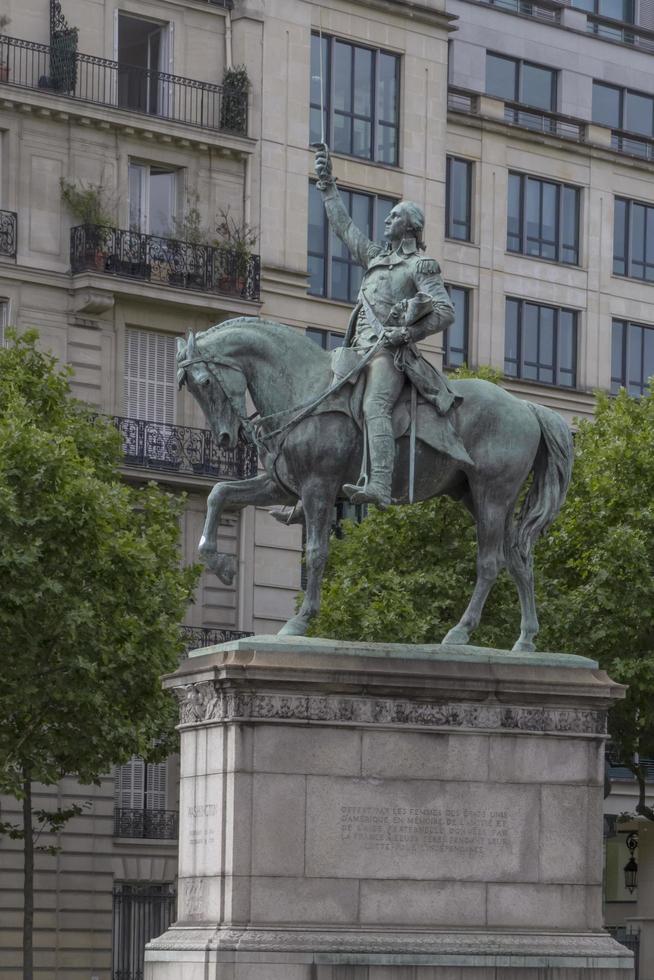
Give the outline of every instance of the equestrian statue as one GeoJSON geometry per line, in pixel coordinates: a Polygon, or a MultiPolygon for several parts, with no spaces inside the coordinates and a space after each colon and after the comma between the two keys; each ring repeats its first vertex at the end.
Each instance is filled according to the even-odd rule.
{"type": "Polygon", "coordinates": [[[218,552],[217,531],[224,509],[281,505],[278,520],[306,523],[306,590],[299,612],[282,627],[282,634],[304,635],[320,604],[321,583],[328,552],[334,505],[339,499],[385,507],[447,495],[464,503],[477,524],[477,581],[465,612],[442,642],[465,645],[479,623],[486,598],[501,569],[506,567],[516,583],[521,609],[521,628],[513,650],[533,652],[538,626],[534,593],[533,550],[537,539],[552,523],[564,502],[571,475],[573,452],[570,428],[557,412],[515,397],[497,385],[478,379],[449,381],[417,350],[417,341],[448,328],[455,315],[436,261],[423,255],[424,212],[412,201],[395,204],[385,222],[385,244],[372,243],[352,222],[339,195],[326,145],[317,145],[316,172],[330,226],[365,271],[343,347],[329,354],[293,327],[258,317],[238,317],[178,342],[178,383],[186,384],[202,408],[220,448],[234,449],[242,439],[257,446],[262,472],[250,479],[217,483],[209,495],[206,520],[199,546],[200,558],[228,585],[236,572],[235,557],[218,552]],[[247,416],[246,395],[254,403],[255,416],[247,416]]]}

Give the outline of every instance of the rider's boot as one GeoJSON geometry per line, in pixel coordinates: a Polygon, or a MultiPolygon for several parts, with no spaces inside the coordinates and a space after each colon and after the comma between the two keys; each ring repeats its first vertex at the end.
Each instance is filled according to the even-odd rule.
{"type": "Polygon", "coordinates": [[[272,508],[270,512],[276,521],[285,525],[304,524],[304,514],[302,502],[298,501],[293,507],[272,508]]]}
{"type": "Polygon", "coordinates": [[[391,489],[395,450],[395,441],[390,416],[379,416],[366,421],[371,465],[369,480],[364,484],[344,485],[343,490],[353,504],[371,503],[376,505],[381,509],[387,508],[391,503],[391,489]]]}

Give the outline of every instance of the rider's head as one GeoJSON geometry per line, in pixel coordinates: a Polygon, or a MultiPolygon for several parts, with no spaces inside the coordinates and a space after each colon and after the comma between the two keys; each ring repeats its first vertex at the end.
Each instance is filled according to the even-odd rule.
{"type": "Polygon", "coordinates": [[[385,237],[390,240],[400,240],[405,237],[414,237],[419,248],[424,250],[423,234],[425,221],[423,210],[412,201],[403,201],[393,207],[385,222],[385,237]]]}

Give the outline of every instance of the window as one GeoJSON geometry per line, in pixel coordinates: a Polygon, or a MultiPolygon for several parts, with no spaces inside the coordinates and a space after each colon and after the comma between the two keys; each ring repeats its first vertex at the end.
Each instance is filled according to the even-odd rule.
{"type": "Polygon", "coordinates": [[[517,102],[552,112],[556,105],[556,72],[550,68],[487,52],[486,57],[486,93],[509,102],[517,102]]]}
{"type": "Polygon", "coordinates": [[[578,236],[579,218],[579,190],[575,187],[509,172],[508,187],[507,250],[509,251],[565,263],[578,264],[579,258],[578,236]]]}
{"type": "MultiPolygon", "coordinates": [[[[320,193],[314,183],[309,184],[308,266],[310,279],[309,292],[314,295],[350,302],[355,302],[364,270],[352,259],[348,250],[330,230],[320,193]]],[[[385,219],[397,200],[353,191],[341,190],[341,196],[345,206],[357,227],[370,238],[374,240],[382,236],[385,219]]]]}
{"type": "Polygon", "coordinates": [[[471,241],[472,174],[473,166],[471,161],[448,156],[446,162],[446,237],[463,241],[471,241]]]}
{"type": "Polygon", "coordinates": [[[616,394],[620,387],[624,387],[631,396],[643,396],[646,392],[649,380],[654,374],[654,327],[615,319],[612,326],[612,362],[611,393],[616,394]]]}
{"type": "Polygon", "coordinates": [[[505,373],[509,376],[559,386],[574,387],[576,383],[577,315],[573,310],[552,307],[516,299],[506,299],[505,347],[505,373]]]}
{"type": "MultiPolygon", "coordinates": [[[[571,0],[572,7],[600,16],[628,23],[634,23],[634,7],[633,0],[571,0]]],[[[594,25],[594,31],[605,36],[615,37],[621,40],[621,33],[615,30],[611,31],[606,25],[594,25]]]]}
{"type": "Polygon", "coordinates": [[[173,424],[175,420],[176,394],[177,390],[176,373],[176,345],[174,336],[131,328],[126,329],[124,391],[125,413],[128,417],[163,423],[173,424]]]}
{"type": "Polygon", "coordinates": [[[455,310],[455,318],[453,322],[442,334],[443,356],[443,366],[449,370],[460,366],[466,362],[468,358],[469,290],[461,287],[447,285],[447,290],[455,310]]]}
{"type": "Polygon", "coordinates": [[[614,274],[654,282],[654,206],[615,197],[614,214],[614,245],[613,268],[614,274]]]}
{"type": "Polygon", "coordinates": [[[118,103],[119,107],[155,114],[165,114],[169,93],[168,80],[162,80],[158,72],[172,73],[172,34],[171,25],[138,18],[119,12],[117,21],[118,103]]]}
{"type": "Polygon", "coordinates": [[[306,332],[306,336],[320,346],[324,350],[331,351],[343,345],[344,335],[341,333],[329,331],[324,329],[307,327],[306,332]]]}
{"type": "Polygon", "coordinates": [[[648,136],[654,136],[654,97],[647,94],[595,81],[593,85],[593,97],[592,114],[593,122],[610,127],[648,136]]]}
{"type": "Polygon", "coordinates": [[[324,110],[324,137],[333,151],[397,166],[399,150],[399,57],[387,52],[351,44],[335,38],[311,34],[310,141],[314,143],[322,140],[321,115],[321,74],[322,78],[322,103],[324,110]]]}
{"type": "Polygon", "coordinates": [[[177,173],[174,169],[143,163],[129,162],[129,230],[166,237],[171,236],[176,212],[177,182],[177,173]]]}
{"type": "Polygon", "coordinates": [[[175,919],[176,893],[175,883],[143,882],[115,882],[113,889],[112,968],[112,977],[116,980],[144,977],[144,955],[146,943],[163,933],[175,919]]]}

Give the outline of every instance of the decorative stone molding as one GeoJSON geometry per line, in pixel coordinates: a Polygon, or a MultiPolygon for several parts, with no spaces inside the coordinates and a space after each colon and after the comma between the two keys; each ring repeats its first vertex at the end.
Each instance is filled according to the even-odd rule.
{"type": "Polygon", "coordinates": [[[593,709],[543,708],[494,704],[457,703],[349,696],[258,693],[225,690],[213,681],[186,684],[173,689],[180,703],[180,725],[190,725],[209,722],[259,722],[292,721],[362,725],[385,725],[492,731],[516,731],[570,734],[603,735],[606,731],[606,711],[593,709]]]}

